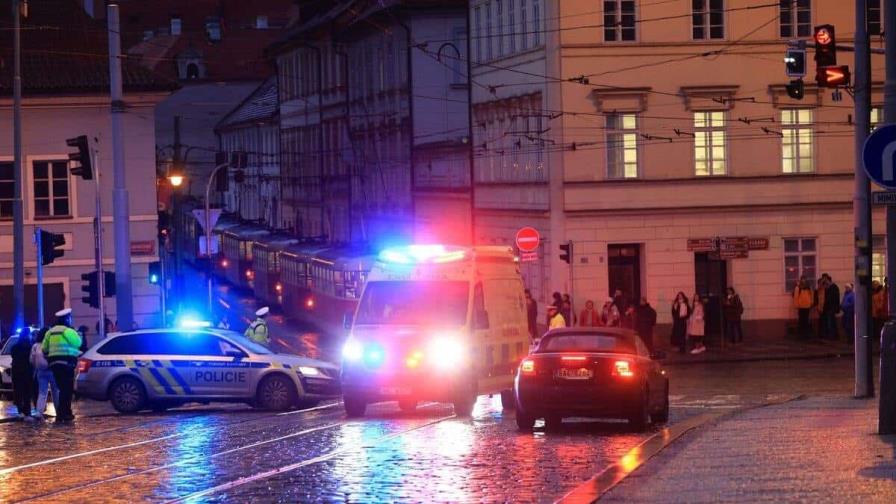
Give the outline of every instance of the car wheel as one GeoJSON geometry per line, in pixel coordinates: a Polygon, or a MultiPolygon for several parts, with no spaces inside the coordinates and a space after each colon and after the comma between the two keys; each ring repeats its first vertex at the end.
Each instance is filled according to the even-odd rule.
{"type": "Polygon", "coordinates": [[[547,431],[557,431],[561,429],[562,423],[562,417],[555,415],[545,416],[544,424],[547,431]]]}
{"type": "Polygon", "coordinates": [[[474,406],[478,396],[477,391],[477,386],[475,380],[465,389],[457,390],[456,396],[453,402],[455,416],[463,417],[467,417],[471,416],[474,406]]]}
{"type": "Polygon", "coordinates": [[[629,417],[628,420],[633,431],[642,432],[649,426],[650,420],[650,411],[648,401],[649,391],[645,390],[642,394],[639,404],[629,417]]]}
{"type": "Polygon", "coordinates": [[[417,405],[417,399],[402,399],[398,401],[399,408],[406,413],[411,413],[416,411],[417,405]]]}
{"type": "Polygon", "coordinates": [[[530,432],[534,429],[535,420],[534,416],[528,414],[517,407],[516,410],[516,416],[515,418],[517,426],[520,431],[526,432],[530,432]]]}
{"type": "Polygon", "coordinates": [[[351,418],[361,417],[365,414],[367,403],[366,399],[360,396],[345,394],[343,397],[343,405],[347,416],[351,418]]]}
{"type": "Polygon", "coordinates": [[[667,382],[665,389],[663,406],[659,413],[652,415],[651,420],[656,423],[666,423],[669,418],[670,405],[669,396],[669,387],[667,382]]]}
{"type": "Polygon", "coordinates": [[[275,374],[266,378],[259,384],[257,392],[257,402],[261,408],[276,411],[282,411],[286,410],[297,403],[297,393],[294,385],[290,379],[285,376],[279,374],[275,374]]]}
{"type": "Polygon", "coordinates": [[[147,400],[147,395],[144,386],[139,380],[129,377],[123,377],[118,379],[110,386],[109,395],[110,401],[114,409],[122,413],[129,414],[135,413],[144,408],[147,400]]]}
{"type": "Polygon", "coordinates": [[[513,410],[515,407],[515,403],[514,392],[510,389],[506,389],[501,391],[501,401],[503,410],[513,410]]]}

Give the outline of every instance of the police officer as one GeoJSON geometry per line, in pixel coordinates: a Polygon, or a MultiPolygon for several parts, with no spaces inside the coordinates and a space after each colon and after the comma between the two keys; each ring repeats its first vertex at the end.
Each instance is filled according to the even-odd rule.
{"type": "Polygon", "coordinates": [[[246,330],[244,334],[247,338],[254,342],[264,345],[269,345],[270,341],[268,334],[268,327],[265,319],[269,312],[270,311],[268,307],[263,307],[255,312],[257,318],[250,325],[246,330]]]}
{"type": "Polygon", "coordinates": [[[77,358],[80,354],[81,337],[72,327],[70,307],[56,312],[57,323],[47,331],[41,348],[47,359],[54,378],[59,390],[59,403],[57,407],[57,422],[64,423],[71,422],[74,418],[71,407],[77,358]]]}

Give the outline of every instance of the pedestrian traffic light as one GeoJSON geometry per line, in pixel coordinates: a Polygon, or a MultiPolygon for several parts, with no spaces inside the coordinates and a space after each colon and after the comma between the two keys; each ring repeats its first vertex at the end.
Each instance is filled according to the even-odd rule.
{"type": "Polygon", "coordinates": [[[833,25],[826,24],[814,27],[815,54],[816,68],[837,65],[836,54],[836,49],[835,30],[833,25]]]}
{"type": "Polygon", "coordinates": [[[161,261],[157,261],[149,263],[148,268],[148,275],[149,283],[154,284],[159,284],[161,281],[161,261]]]}
{"type": "Polygon", "coordinates": [[[567,243],[559,245],[560,250],[564,253],[560,253],[560,259],[567,263],[571,264],[573,256],[573,241],[568,241],[567,243]]]}
{"type": "Polygon", "coordinates": [[[802,100],[804,96],[804,83],[802,79],[796,79],[791,81],[787,86],[786,84],[786,90],[789,97],[798,100],[802,100]]]}
{"type": "Polygon", "coordinates": [[[64,251],[56,247],[62,247],[66,242],[65,238],[63,234],[52,233],[41,229],[39,232],[41,265],[47,265],[53,263],[55,259],[64,256],[64,251]]]}
{"type": "Polygon", "coordinates": [[[70,147],[76,147],[78,152],[68,154],[69,161],[75,163],[70,169],[71,174],[82,178],[85,180],[93,180],[93,172],[89,147],[88,138],[84,135],[76,137],[67,139],[66,144],[70,147]]]}
{"type": "Polygon", "coordinates": [[[806,75],[806,51],[803,49],[787,49],[785,53],[785,64],[786,76],[794,78],[799,78],[806,75]]]}
{"type": "Polygon", "coordinates": [[[81,274],[81,278],[84,283],[81,287],[82,292],[86,293],[87,295],[81,298],[82,302],[93,308],[99,308],[98,277],[98,272],[94,270],[94,271],[85,274],[81,274]]]}

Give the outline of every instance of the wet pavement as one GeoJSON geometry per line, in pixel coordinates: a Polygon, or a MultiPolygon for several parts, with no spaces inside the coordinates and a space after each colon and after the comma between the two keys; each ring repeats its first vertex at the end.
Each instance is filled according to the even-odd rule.
{"type": "MultiPolygon", "coordinates": [[[[420,405],[415,413],[402,413],[392,402],[370,407],[363,419],[347,419],[339,402],[325,403],[313,409],[276,414],[238,405],[192,405],[160,414],[118,415],[105,403],[82,401],[76,403],[77,420],[71,427],[18,422],[0,423],[0,502],[114,502],[137,501],[244,502],[248,501],[319,502],[550,502],[607,467],[655,432],[633,433],[624,423],[571,421],[555,432],[518,433],[512,412],[502,411],[499,397],[480,396],[472,418],[455,418],[449,405],[430,403],[420,405]]],[[[852,388],[852,361],[848,358],[809,361],[765,362],[678,367],[670,369],[673,424],[710,411],[726,412],[796,394],[849,394],[852,388]]],[[[9,402],[0,402],[3,414],[10,412],[9,402]]]]}

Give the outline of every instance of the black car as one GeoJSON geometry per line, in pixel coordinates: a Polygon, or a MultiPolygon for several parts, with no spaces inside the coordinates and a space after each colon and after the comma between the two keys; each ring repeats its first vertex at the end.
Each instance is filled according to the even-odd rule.
{"type": "Polygon", "coordinates": [[[545,334],[537,346],[520,364],[515,381],[516,419],[519,429],[528,431],[532,429],[537,418],[544,418],[546,429],[552,429],[560,425],[564,417],[626,418],[635,430],[644,430],[652,422],[665,423],[669,414],[669,379],[657,361],[665,357],[661,351],[651,354],[636,332],[627,329],[604,327],[557,328],[545,334]]]}

